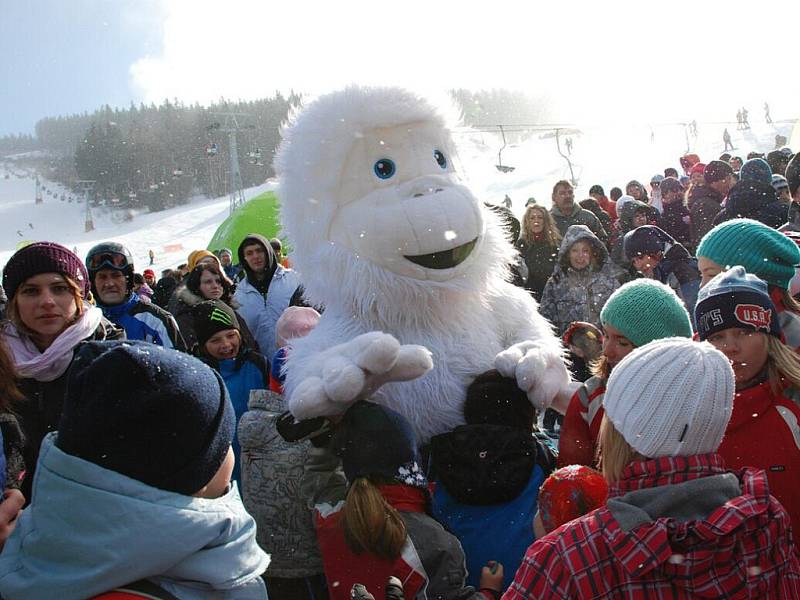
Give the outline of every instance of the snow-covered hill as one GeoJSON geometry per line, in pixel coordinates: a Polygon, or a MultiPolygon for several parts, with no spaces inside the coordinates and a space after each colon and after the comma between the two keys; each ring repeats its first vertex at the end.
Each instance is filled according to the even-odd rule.
{"type": "MultiPolygon", "coordinates": [[[[58,200],[61,191],[56,184],[45,183],[56,195],[44,195],[44,204],[34,205],[35,181],[14,168],[5,180],[7,170],[0,161],[0,266],[23,241],[54,240],[76,250],[81,257],[93,245],[104,240],[114,239],[128,246],[134,254],[138,271],[148,264],[148,250],[153,249],[156,255],[155,269],[173,267],[184,261],[191,250],[205,247],[218,226],[228,216],[228,198],[196,199],[190,204],[155,213],[137,213],[131,221],[123,222],[119,215],[103,209],[93,209],[94,232],[84,233],[85,205],[58,200]]],[[[668,166],[679,167],[678,158],[689,149],[707,162],[722,154],[722,127],[700,124],[697,138],[687,137],[682,126],[630,127],[587,129],[571,136],[574,174],[578,181],[577,198],[587,197],[590,185],[601,184],[607,191],[614,186],[624,187],[629,180],[637,179],[644,183],[668,166]]],[[[502,173],[495,168],[502,141],[494,134],[459,130],[455,135],[459,146],[459,158],[470,185],[483,200],[499,204],[507,193],[511,197],[515,213],[522,214],[527,198],[532,197],[549,206],[552,187],[556,180],[572,178],[566,161],[557,153],[553,133],[532,133],[523,143],[509,145],[503,152],[502,163],[515,167],[514,172],[502,173]]],[[[800,139],[792,139],[793,123],[772,124],[754,123],[751,130],[741,132],[729,127],[737,153],[743,157],[751,150],[764,152],[773,149],[776,132],[798,145],[800,139]]],[[[245,191],[248,198],[275,187],[274,181],[245,191]]]]}

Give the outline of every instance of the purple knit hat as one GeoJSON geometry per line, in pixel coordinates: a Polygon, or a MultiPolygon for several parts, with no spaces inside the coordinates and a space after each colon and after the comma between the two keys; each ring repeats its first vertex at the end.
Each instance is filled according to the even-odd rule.
{"type": "Polygon", "coordinates": [[[87,271],[81,259],[65,247],[53,242],[38,242],[29,245],[19,250],[10,258],[3,271],[3,287],[9,299],[13,298],[18,288],[24,281],[33,276],[45,273],[59,273],[74,281],[82,290],[82,294],[85,299],[90,291],[90,284],[87,271]]]}

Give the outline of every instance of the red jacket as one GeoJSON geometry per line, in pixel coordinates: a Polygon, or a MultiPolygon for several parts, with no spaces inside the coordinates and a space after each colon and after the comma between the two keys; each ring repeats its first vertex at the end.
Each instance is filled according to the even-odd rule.
{"type": "Polygon", "coordinates": [[[763,470],[726,471],[718,454],[685,457],[667,457],[630,463],[617,486],[612,488],[608,505],[566,524],[531,545],[513,583],[503,596],[503,600],[565,598],[648,600],[696,598],[724,598],[728,600],[751,598],[800,599],[800,563],[789,532],[789,518],[781,506],[770,494],[763,470]]]}
{"type": "Polygon", "coordinates": [[[774,395],[768,381],[736,393],[731,418],[721,445],[718,450],[728,466],[735,469],[747,466],[765,470],[769,481],[770,492],[784,506],[792,521],[795,543],[800,545],[800,407],[794,399],[798,394],[797,390],[787,387],[783,395],[774,395]]]}
{"type": "Polygon", "coordinates": [[[616,207],[616,202],[611,200],[607,196],[602,196],[597,201],[599,205],[611,218],[612,222],[618,219],[616,207]]]}
{"type": "Polygon", "coordinates": [[[559,440],[559,454],[558,463],[560,467],[576,464],[595,466],[600,425],[604,414],[602,405],[605,392],[606,381],[598,376],[593,376],[580,386],[571,399],[562,425],[559,440]]]}

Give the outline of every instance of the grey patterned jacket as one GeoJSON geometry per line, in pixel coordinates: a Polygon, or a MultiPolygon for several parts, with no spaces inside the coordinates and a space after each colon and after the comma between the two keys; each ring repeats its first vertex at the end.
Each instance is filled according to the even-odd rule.
{"type": "Polygon", "coordinates": [[[260,547],[272,556],[266,577],[300,578],[324,573],[322,559],[317,543],[312,513],[299,490],[310,442],[288,443],[276,431],[277,418],[286,408],[282,396],[267,390],[253,390],[250,395],[249,409],[241,418],[238,430],[241,452],[242,491],[244,506],[257,522],[257,540],[260,547]]]}
{"type": "Polygon", "coordinates": [[[538,311],[553,324],[559,335],[563,334],[572,322],[579,321],[588,322],[600,327],[600,312],[613,291],[620,286],[606,248],[594,234],[584,225],[571,225],[567,230],[559,249],[558,262],[552,275],[545,285],[538,311]],[[569,251],[573,244],[582,240],[589,242],[597,261],[596,265],[576,272],[569,264],[569,251]]]}

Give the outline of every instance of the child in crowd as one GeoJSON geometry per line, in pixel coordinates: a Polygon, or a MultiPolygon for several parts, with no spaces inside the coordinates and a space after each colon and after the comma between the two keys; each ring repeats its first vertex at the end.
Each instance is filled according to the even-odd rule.
{"type": "Polygon", "coordinates": [[[626,234],[623,241],[624,252],[634,271],[639,276],[655,279],[672,287],[690,311],[695,305],[701,277],[697,267],[697,262],[684,247],[659,227],[647,225],[634,229],[626,234]]]}
{"type": "Polygon", "coordinates": [[[321,554],[317,542],[313,519],[299,485],[310,448],[310,441],[292,442],[283,439],[278,432],[277,423],[286,409],[283,398],[273,391],[262,390],[251,393],[247,412],[241,418],[238,429],[238,437],[241,447],[242,496],[245,507],[257,522],[257,539],[260,547],[272,557],[264,577],[270,598],[300,600],[327,600],[328,594],[321,554]]]}
{"type": "Polygon", "coordinates": [[[558,265],[545,286],[540,306],[540,313],[547,318],[562,336],[571,322],[578,321],[586,321],[597,325],[603,305],[619,284],[611,269],[608,253],[603,243],[584,225],[571,225],[567,230],[560,246],[558,265]]]}
{"type": "Polygon", "coordinates": [[[525,392],[521,391],[514,378],[507,378],[492,370],[477,377],[468,388],[464,409],[465,425],[431,439],[430,465],[435,484],[432,506],[433,516],[458,538],[464,550],[468,574],[467,583],[479,588],[482,567],[492,560],[500,562],[508,574],[515,573],[526,550],[534,538],[531,523],[536,510],[538,492],[543,481],[555,467],[554,451],[534,436],[536,414],[525,392]]]}
{"type": "MultiPolygon", "coordinates": [[[[236,315],[232,308],[220,300],[211,300],[198,303],[193,308],[194,328],[197,339],[198,357],[212,367],[222,376],[233,406],[237,425],[247,408],[251,390],[268,388],[269,363],[264,356],[243,344],[236,315]]],[[[237,483],[241,481],[239,436],[233,435],[233,449],[236,460],[233,478],[237,483]]]]}
{"type": "Polygon", "coordinates": [[[603,474],[610,486],[607,505],[562,526],[536,541],[529,549],[510,589],[504,594],[504,600],[555,598],[587,599],[646,598],[800,598],[800,564],[786,511],[771,494],[765,473],[759,469],[726,470],[723,458],[716,453],[728,426],[734,402],[734,374],[727,358],[710,344],[682,338],[658,340],[637,349],[621,360],[609,377],[600,447],[603,474]]]}
{"type": "Polygon", "coordinates": [[[601,473],[589,467],[581,465],[572,465],[555,470],[544,482],[539,491],[538,508],[533,525],[535,537],[539,539],[564,524],[605,505],[608,495],[608,485],[601,473]]]}
{"type": "Polygon", "coordinates": [[[416,438],[408,422],[399,414],[377,404],[361,401],[350,407],[334,432],[329,447],[317,436],[314,441],[324,447],[314,448],[306,465],[302,486],[314,510],[316,527],[331,598],[335,600],[349,600],[352,584],[361,583],[377,597],[382,599],[388,577],[393,575],[403,581],[406,597],[449,598],[495,600],[502,589],[503,567],[496,563],[481,570],[480,593],[465,585],[465,557],[459,541],[430,516],[427,480],[419,464],[416,438]]]}
{"type": "Polygon", "coordinates": [[[783,234],[757,221],[749,219],[733,219],[715,227],[702,239],[697,249],[698,267],[702,277],[701,286],[705,285],[715,276],[726,269],[739,264],[748,272],[767,282],[770,298],[777,312],[777,317],[787,345],[796,351],[800,351],[800,304],[790,295],[789,286],[795,274],[795,268],[800,262],[800,249],[795,242],[783,234]]]}
{"type": "Polygon", "coordinates": [[[229,483],[234,458],[230,445],[236,420],[222,379],[207,366],[183,353],[139,341],[135,342],[88,342],[81,345],[70,370],[59,431],[48,434],[42,444],[31,506],[23,512],[0,557],[0,593],[5,600],[86,599],[132,583],[132,589],[155,589],[150,598],[267,600],[261,575],[269,559],[256,545],[254,520],[244,510],[236,488],[229,483]]]}
{"type": "Polygon", "coordinates": [[[584,383],[571,398],[564,420],[559,441],[559,465],[564,466],[575,464],[595,465],[599,432],[603,414],[603,401],[607,380],[615,365],[634,349],[657,339],[676,336],[691,338],[692,330],[688,312],[671,288],[654,280],[638,279],[624,285],[612,295],[601,313],[602,326],[604,330],[603,355],[593,369],[595,375],[584,383]]]}
{"type": "Polygon", "coordinates": [[[737,266],[714,277],[701,291],[695,311],[700,339],[707,340],[725,354],[732,363],[736,385],[733,413],[719,452],[731,469],[749,466],[764,469],[767,473],[771,493],[782,503],[791,518],[796,542],[800,541],[800,414],[800,357],[783,343],[780,323],[764,282],[737,266]]]}
{"type": "Polygon", "coordinates": [[[284,374],[283,369],[289,349],[289,342],[293,339],[307,336],[319,322],[320,314],[314,308],[297,306],[289,306],[283,312],[276,322],[276,344],[278,348],[273,356],[269,379],[269,389],[279,394],[283,393],[284,374]]]}

